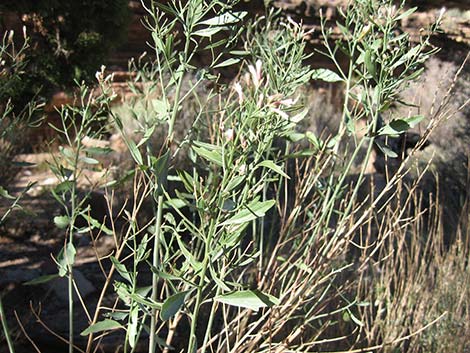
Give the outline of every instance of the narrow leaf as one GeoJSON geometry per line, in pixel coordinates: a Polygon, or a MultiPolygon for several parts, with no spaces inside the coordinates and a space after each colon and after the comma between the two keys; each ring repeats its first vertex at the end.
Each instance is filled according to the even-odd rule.
{"type": "Polygon", "coordinates": [[[311,78],[314,80],[319,80],[327,82],[339,82],[344,80],[339,76],[339,75],[332,71],[328,69],[317,69],[312,72],[312,74],[311,78]]]}
{"type": "Polygon", "coordinates": [[[87,164],[94,165],[99,164],[99,161],[93,158],[89,157],[82,156],[81,158],[80,156],[80,161],[82,161],[82,162],[87,164]]]}
{"type": "Polygon", "coordinates": [[[110,258],[116,269],[120,275],[130,283],[132,284],[132,281],[128,272],[124,264],[123,264],[113,256],[110,257],[110,258]]]}
{"type": "Polygon", "coordinates": [[[252,202],[232,217],[226,221],[221,224],[223,225],[238,224],[242,224],[256,219],[264,216],[267,211],[275,204],[275,200],[264,201],[266,202],[256,201],[252,202]]]}
{"type": "Polygon", "coordinates": [[[390,148],[390,147],[386,145],[382,142],[376,139],[375,141],[374,141],[377,146],[384,155],[390,158],[397,158],[398,156],[398,154],[391,149],[390,148]]]}
{"type": "Polygon", "coordinates": [[[280,175],[288,179],[290,179],[290,177],[283,171],[281,167],[277,165],[271,160],[265,160],[258,164],[258,166],[266,167],[266,168],[270,169],[280,175]]]}
{"type": "Polygon", "coordinates": [[[243,291],[239,291],[219,296],[213,299],[219,302],[237,307],[241,307],[249,309],[256,311],[261,308],[266,307],[270,307],[279,303],[278,299],[272,296],[263,293],[258,290],[245,290],[243,291]]]}
{"type": "Polygon", "coordinates": [[[214,68],[218,68],[225,67],[236,64],[237,63],[241,61],[241,59],[239,58],[230,58],[212,67],[214,68]]]}
{"type": "Polygon", "coordinates": [[[134,141],[130,140],[129,139],[126,143],[132,156],[134,160],[137,164],[142,165],[143,163],[142,155],[141,154],[139,150],[134,141]]]}
{"type": "Polygon", "coordinates": [[[197,155],[205,159],[218,165],[218,166],[222,166],[223,165],[221,153],[217,150],[213,149],[214,150],[209,150],[203,147],[201,147],[193,146],[193,149],[197,155]]]}
{"type": "Polygon", "coordinates": [[[7,190],[0,186],[0,196],[5,198],[14,200],[16,198],[12,196],[8,193],[8,191],[7,190]]]}
{"type": "Polygon", "coordinates": [[[60,277],[59,274],[50,274],[52,275],[47,275],[41,276],[26,282],[22,284],[24,285],[36,285],[48,282],[57,278],[60,277]]]}
{"type": "Polygon", "coordinates": [[[128,326],[128,330],[129,344],[133,349],[135,346],[138,333],[138,322],[139,324],[138,315],[139,311],[138,310],[138,306],[134,306],[132,310],[131,309],[130,319],[130,323],[128,326]]]}
{"type": "Polygon", "coordinates": [[[411,8],[406,11],[398,16],[395,20],[398,21],[408,17],[412,14],[417,10],[417,7],[412,7],[414,8],[411,8]]]}
{"type": "Polygon", "coordinates": [[[113,320],[109,319],[104,320],[96,323],[88,327],[88,328],[81,332],[80,336],[86,336],[92,333],[94,333],[111,330],[121,328],[123,328],[123,326],[117,322],[113,320]]]}
{"type": "Polygon", "coordinates": [[[240,21],[241,20],[247,15],[247,12],[243,11],[239,12],[226,13],[201,22],[198,24],[213,26],[221,26],[229,24],[233,24],[240,21]]]}
{"type": "Polygon", "coordinates": [[[192,34],[196,36],[203,37],[211,37],[215,34],[227,28],[225,27],[209,27],[193,32],[192,34]]]}

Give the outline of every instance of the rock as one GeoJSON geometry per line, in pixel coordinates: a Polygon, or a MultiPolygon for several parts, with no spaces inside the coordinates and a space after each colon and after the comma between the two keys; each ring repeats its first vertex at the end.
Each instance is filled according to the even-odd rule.
{"type": "MultiPolygon", "coordinates": [[[[82,298],[82,299],[86,297],[92,293],[96,291],[96,289],[93,285],[79,270],[75,269],[73,272],[75,282],[78,289],[82,298]]],[[[57,297],[64,303],[68,302],[68,277],[62,277],[49,282],[49,286],[57,297]]],[[[76,293],[74,293],[73,300],[75,303],[79,299],[76,293]]]]}

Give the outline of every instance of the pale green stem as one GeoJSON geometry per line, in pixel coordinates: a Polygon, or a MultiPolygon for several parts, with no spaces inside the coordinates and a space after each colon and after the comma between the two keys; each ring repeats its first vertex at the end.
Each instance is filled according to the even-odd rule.
{"type": "Polygon", "coordinates": [[[202,270],[201,270],[199,283],[197,289],[197,293],[195,305],[193,312],[191,324],[190,335],[188,345],[188,352],[193,352],[197,349],[196,344],[195,338],[197,326],[198,317],[200,308],[202,303],[202,297],[204,286],[206,274],[209,265],[210,259],[210,249],[212,241],[213,236],[215,231],[215,225],[216,223],[213,218],[209,227],[209,231],[205,246],[205,255],[202,270]]]}
{"type": "MultiPolygon", "coordinates": [[[[155,234],[152,264],[157,270],[160,265],[159,261],[160,241],[162,234],[161,226],[163,213],[164,195],[162,194],[158,196],[157,203],[157,208],[155,226],[155,234]]],[[[177,83],[172,112],[168,125],[168,135],[167,148],[169,149],[173,141],[174,124],[177,117],[183,79],[184,74],[181,74],[177,83]]],[[[156,345],[155,334],[157,317],[156,316],[156,309],[152,307],[150,327],[149,348],[149,353],[155,353],[156,345]]],[[[154,272],[152,275],[152,286],[151,299],[155,301],[157,300],[158,290],[158,275],[154,272]]],[[[185,61],[189,50],[189,38],[187,38],[185,46],[185,61]]],[[[168,171],[168,159],[167,164],[164,169],[168,171]]]]}
{"type": "Polygon", "coordinates": [[[0,295],[0,319],[7,344],[10,353],[15,353],[14,349],[13,342],[10,335],[3,306],[2,299],[0,295]]]}

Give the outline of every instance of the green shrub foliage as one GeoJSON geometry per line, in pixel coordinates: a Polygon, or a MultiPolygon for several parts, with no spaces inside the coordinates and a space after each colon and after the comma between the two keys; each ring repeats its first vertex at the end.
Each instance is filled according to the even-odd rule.
{"type": "Polygon", "coordinates": [[[125,37],[130,16],[127,0],[95,0],[73,1],[46,0],[42,1],[28,0],[1,2],[0,11],[12,11],[18,13],[26,27],[32,44],[28,51],[29,64],[26,69],[28,73],[27,78],[23,83],[15,86],[16,92],[10,95],[19,99],[26,100],[36,93],[42,88],[42,94],[46,95],[58,87],[66,88],[72,85],[74,80],[84,80],[90,82],[112,48],[116,47],[125,37]]]}

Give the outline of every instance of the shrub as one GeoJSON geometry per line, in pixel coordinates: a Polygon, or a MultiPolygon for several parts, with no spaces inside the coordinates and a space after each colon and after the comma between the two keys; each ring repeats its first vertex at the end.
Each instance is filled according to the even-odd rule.
{"type": "MultiPolygon", "coordinates": [[[[367,269],[375,260],[380,265],[395,245],[405,246],[409,228],[420,234],[419,217],[410,218],[412,209],[421,214],[414,193],[416,185],[405,183],[414,149],[381,186],[361,198],[368,179],[366,168],[375,144],[388,158],[397,157],[387,144],[420,122],[423,116],[393,116],[389,106],[400,103],[399,94],[423,73],[423,64],[437,51],[430,46],[429,34],[413,45],[408,34],[397,31],[400,20],[415,11],[389,1],[361,0],[341,11],[340,30],[344,40],[331,41],[331,31],[323,21],[324,54],[334,63],[336,70],[312,69],[305,64],[307,34],[301,25],[267,8],[265,15],[247,22],[247,13],[233,10],[236,1],[173,1],[167,3],[153,2],[146,7],[148,14],[147,25],[152,34],[153,59],[136,72],[131,86],[138,98],[125,109],[110,109],[110,104],[115,97],[111,87],[112,76],[104,77],[104,69],[96,74],[99,84],[96,95],[82,83],[79,106],[61,109],[62,125],[56,128],[62,137],[60,153],[52,167],[60,183],[51,191],[64,210],[53,221],[65,234],[64,249],[56,256],[59,276],[68,278],[69,316],[68,352],[73,352],[77,337],[74,329],[76,234],[113,237],[115,250],[108,258],[98,258],[105,276],[95,311],[89,314],[89,327],[80,333],[87,339],[85,352],[97,350],[103,337],[112,331],[121,330],[123,351],[136,351],[138,342],[148,340],[148,352],[177,348],[191,352],[269,352],[329,350],[340,347],[351,352],[396,347],[423,329],[405,321],[407,332],[390,333],[384,330],[370,339],[369,334],[382,315],[391,320],[395,312],[388,307],[378,313],[372,300],[376,294],[364,289],[371,280],[393,299],[405,299],[399,289],[367,269]],[[107,112],[127,147],[135,166],[125,177],[133,177],[132,200],[121,209],[121,227],[113,217],[106,224],[92,217],[84,195],[78,192],[81,178],[86,178],[86,171],[100,169],[99,155],[109,153],[108,149],[85,146],[84,138],[101,136],[91,126],[107,112]],[[342,83],[345,93],[339,126],[332,126],[332,136],[319,136],[301,126],[309,111],[296,96],[311,79],[342,83]],[[238,63],[240,74],[228,85],[220,79],[219,70],[238,63]],[[194,66],[194,58],[204,51],[212,60],[205,68],[194,66]],[[350,59],[347,69],[341,67],[336,60],[339,50],[350,59]],[[104,305],[104,297],[114,289],[116,301],[113,307],[104,305]],[[188,119],[185,130],[176,134],[177,120],[188,119]],[[356,125],[363,120],[366,132],[357,135],[356,125]],[[182,154],[187,165],[175,163],[182,154]],[[149,216],[145,209],[148,204],[152,205],[149,216]]],[[[444,117],[440,115],[428,125],[417,148],[444,117]]],[[[389,257],[393,269],[402,269],[399,257],[389,257]]],[[[123,179],[105,183],[106,188],[118,187],[123,179]]],[[[50,279],[51,275],[32,281],[37,284],[50,279]]],[[[429,30],[437,29],[443,14],[429,30]]]]}

